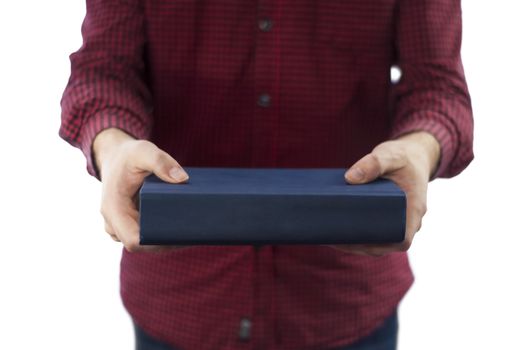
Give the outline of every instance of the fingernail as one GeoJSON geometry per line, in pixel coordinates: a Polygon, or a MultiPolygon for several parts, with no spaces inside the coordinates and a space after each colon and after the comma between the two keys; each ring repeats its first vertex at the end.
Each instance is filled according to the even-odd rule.
{"type": "Polygon", "coordinates": [[[349,175],[353,181],[360,181],[364,179],[365,175],[363,171],[359,168],[353,168],[349,171],[349,175]]]}
{"type": "Polygon", "coordinates": [[[178,181],[182,181],[187,180],[189,176],[188,175],[183,169],[177,167],[173,167],[169,172],[169,175],[174,179],[178,181]]]}

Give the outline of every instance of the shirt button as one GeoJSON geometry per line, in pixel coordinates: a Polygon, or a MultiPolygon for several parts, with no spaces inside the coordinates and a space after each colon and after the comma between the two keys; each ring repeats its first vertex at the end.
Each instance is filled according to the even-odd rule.
{"type": "Polygon", "coordinates": [[[263,93],[258,98],[258,105],[262,107],[268,107],[270,106],[271,98],[269,94],[263,93]]]}
{"type": "Polygon", "coordinates": [[[273,25],[273,23],[271,20],[267,19],[262,19],[258,21],[258,26],[261,31],[265,32],[269,32],[271,29],[273,25]]]}
{"type": "Polygon", "coordinates": [[[240,340],[245,341],[246,341],[250,340],[252,323],[250,319],[246,318],[242,318],[240,322],[239,336],[240,340]]]}

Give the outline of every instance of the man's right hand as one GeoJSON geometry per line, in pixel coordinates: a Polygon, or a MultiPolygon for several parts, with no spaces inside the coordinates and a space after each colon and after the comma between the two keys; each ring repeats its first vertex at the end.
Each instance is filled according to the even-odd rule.
{"type": "Polygon", "coordinates": [[[187,181],[189,177],[176,160],[149,141],[135,139],[121,130],[111,128],[102,131],[96,137],[93,143],[93,149],[96,162],[102,182],[102,189],[101,212],[105,221],[105,230],[116,241],[122,242],[124,246],[129,252],[142,251],[156,249],[156,246],[140,246],[139,241],[139,213],[137,207],[137,195],[145,177],[153,173],[162,180],[172,183],[182,183],[187,181]]]}

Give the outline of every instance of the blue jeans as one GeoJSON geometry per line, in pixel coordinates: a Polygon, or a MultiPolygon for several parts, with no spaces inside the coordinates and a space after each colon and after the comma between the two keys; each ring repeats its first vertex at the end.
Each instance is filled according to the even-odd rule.
{"type": "MultiPolygon", "coordinates": [[[[397,341],[398,323],[397,313],[394,313],[381,326],[370,335],[351,345],[332,350],[396,350],[397,341]]],[[[135,324],[136,346],[136,350],[177,350],[154,339],[148,335],[138,327],[135,324]]]]}

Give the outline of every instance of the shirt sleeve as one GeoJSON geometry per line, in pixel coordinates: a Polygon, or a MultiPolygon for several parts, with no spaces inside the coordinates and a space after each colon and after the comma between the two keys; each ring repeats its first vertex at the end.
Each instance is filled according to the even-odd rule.
{"type": "Polygon", "coordinates": [[[142,9],[137,0],[87,0],[86,16],[82,26],[83,44],[81,48],[70,56],[71,64],[71,75],[61,101],[62,113],[59,135],[75,147],[79,147],[86,156],[88,173],[98,177],[92,153],[92,144],[96,135],[104,129],[112,127],[118,128],[139,139],[147,138],[151,128],[151,95],[145,83],[145,73],[143,57],[145,40],[142,9]]]}
{"type": "Polygon", "coordinates": [[[473,160],[473,122],[471,102],[466,83],[460,55],[462,26],[460,0],[400,0],[396,20],[396,49],[398,62],[402,75],[399,83],[393,85],[394,108],[391,135],[394,138],[413,131],[427,131],[436,137],[441,147],[441,159],[434,177],[452,177],[461,172],[473,160]]]}

